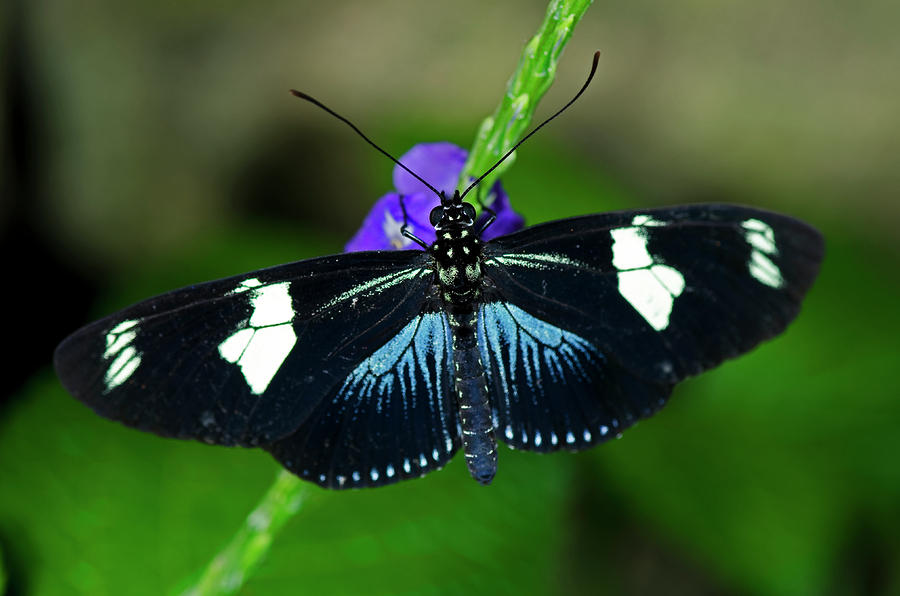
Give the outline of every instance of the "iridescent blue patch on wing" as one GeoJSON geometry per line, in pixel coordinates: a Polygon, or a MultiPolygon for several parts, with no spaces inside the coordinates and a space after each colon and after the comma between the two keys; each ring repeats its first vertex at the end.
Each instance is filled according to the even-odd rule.
{"type": "Polygon", "coordinates": [[[510,381],[524,376],[528,389],[543,395],[545,383],[565,382],[569,375],[587,381],[585,366],[603,358],[591,343],[579,336],[536,318],[514,305],[507,303],[496,302],[483,305],[478,321],[478,331],[483,361],[494,360],[500,372],[500,381],[509,392],[516,394],[518,390],[510,381]]]}
{"type": "Polygon", "coordinates": [[[552,450],[560,448],[578,448],[597,442],[597,435],[605,434],[590,406],[581,403],[586,389],[603,379],[604,357],[593,344],[580,336],[539,319],[510,303],[493,302],[483,305],[479,313],[478,328],[479,346],[489,385],[493,386],[492,396],[498,436],[512,446],[541,450],[552,450]]]}
{"type": "Polygon", "coordinates": [[[335,404],[354,396],[364,399],[375,398],[377,402],[398,389],[405,408],[413,395],[426,395],[431,401],[447,392],[448,388],[443,386],[442,376],[426,361],[430,357],[439,362],[449,362],[452,358],[450,351],[450,329],[444,313],[425,313],[410,321],[397,335],[358,365],[348,376],[334,399],[335,404]]]}
{"type": "Polygon", "coordinates": [[[383,485],[407,478],[420,476],[444,466],[459,447],[457,418],[454,410],[452,380],[448,366],[453,360],[450,327],[445,313],[432,312],[419,314],[353,370],[336,390],[286,443],[284,453],[294,453],[297,460],[283,461],[303,477],[333,488],[346,488],[383,485]]]}

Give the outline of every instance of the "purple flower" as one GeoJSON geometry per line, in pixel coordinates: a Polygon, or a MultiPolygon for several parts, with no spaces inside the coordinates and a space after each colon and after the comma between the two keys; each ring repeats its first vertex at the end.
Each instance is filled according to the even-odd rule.
{"type": "MultiPolygon", "coordinates": [[[[432,209],[439,204],[439,199],[432,191],[400,167],[395,165],[393,172],[393,180],[396,191],[385,195],[377,200],[358,231],[345,247],[345,251],[378,250],[418,248],[416,244],[402,235],[403,214],[400,204],[401,194],[406,209],[410,231],[429,245],[436,239],[434,229],[429,222],[429,215],[432,209]]],[[[466,151],[448,142],[417,144],[400,158],[401,162],[439,190],[452,196],[467,156],[466,151]]],[[[483,239],[487,240],[522,229],[525,219],[510,208],[509,199],[498,180],[484,199],[497,212],[497,218],[485,231],[483,239]]],[[[473,196],[477,189],[473,189],[469,196],[473,196]]],[[[487,216],[482,213],[479,222],[487,216]]]]}

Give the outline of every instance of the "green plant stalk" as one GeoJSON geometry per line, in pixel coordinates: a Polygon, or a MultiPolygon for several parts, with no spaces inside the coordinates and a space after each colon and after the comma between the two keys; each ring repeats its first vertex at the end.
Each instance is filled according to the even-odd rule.
{"type": "MultiPolygon", "coordinates": [[[[480,126],[475,141],[461,175],[458,188],[462,191],[478,176],[486,171],[521,138],[529,125],[538,103],[553,82],[559,58],[575,27],[590,5],[592,0],[551,0],[545,18],[538,32],[526,45],[516,70],[508,83],[503,99],[492,115],[486,118],[480,126]]],[[[515,157],[514,153],[479,184],[479,188],[488,189],[513,164],[515,157]]]]}
{"type": "Polygon", "coordinates": [[[235,594],[260,564],[278,532],[287,521],[297,513],[310,496],[311,486],[283,469],[260,502],[248,516],[242,526],[228,543],[214,558],[201,573],[199,578],[189,588],[175,592],[185,596],[199,596],[229,594],[235,594]]]}
{"type": "MultiPolygon", "coordinates": [[[[590,5],[591,0],[552,0],[540,29],[526,46],[517,68],[509,82],[503,99],[494,114],[483,121],[461,177],[460,187],[464,189],[470,179],[484,172],[515,144],[529,124],[537,104],[552,83],[560,55],[575,26],[590,5]]],[[[311,487],[286,471],[281,471],[275,482],[232,539],[214,558],[189,588],[175,592],[185,596],[200,596],[236,593],[261,562],[278,532],[287,520],[297,513],[310,496],[311,487]]],[[[487,189],[513,162],[514,154],[479,185],[487,189]]]]}

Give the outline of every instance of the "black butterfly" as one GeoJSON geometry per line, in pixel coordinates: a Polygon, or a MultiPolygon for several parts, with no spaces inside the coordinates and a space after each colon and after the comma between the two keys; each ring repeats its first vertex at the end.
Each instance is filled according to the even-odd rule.
{"type": "Polygon", "coordinates": [[[812,227],[789,217],[745,207],[713,204],[609,213],[545,223],[482,243],[473,208],[458,191],[431,212],[438,240],[424,250],[370,251],[317,258],[189,287],[146,300],[80,329],[55,350],[55,367],[66,389],[101,415],[161,435],[224,445],[263,447],[293,473],[328,488],[380,486],[440,469],[462,444],[470,473],[480,483],[489,484],[496,471],[496,438],[515,448],[544,452],[583,449],[607,440],[664,405],[674,384],[748,350],[781,332],[798,313],[800,302],[816,276],[823,253],[823,237],[812,227]]]}

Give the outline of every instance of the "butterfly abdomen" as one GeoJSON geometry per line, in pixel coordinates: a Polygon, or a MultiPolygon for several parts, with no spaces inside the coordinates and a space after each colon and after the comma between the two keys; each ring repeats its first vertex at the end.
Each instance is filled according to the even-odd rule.
{"type": "Polygon", "coordinates": [[[474,313],[450,313],[454,361],[454,379],[463,445],[467,466],[472,477],[480,483],[485,485],[490,483],[497,470],[497,447],[483,364],[475,335],[476,317],[474,313]]]}

